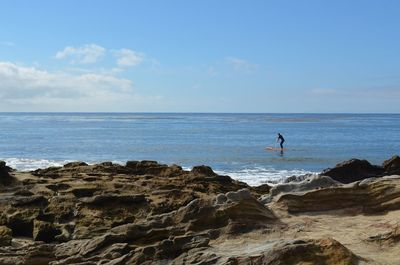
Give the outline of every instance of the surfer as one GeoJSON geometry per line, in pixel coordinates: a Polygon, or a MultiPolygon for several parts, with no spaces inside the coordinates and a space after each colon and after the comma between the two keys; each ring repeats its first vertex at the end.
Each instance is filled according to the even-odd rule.
{"type": "Polygon", "coordinates": [[[278,132],[277,142],[280,141],[280,146],[282,151],[283,149],[283,144],[285,141],[285,140],[281,134],[279,133],[278,132]]]}

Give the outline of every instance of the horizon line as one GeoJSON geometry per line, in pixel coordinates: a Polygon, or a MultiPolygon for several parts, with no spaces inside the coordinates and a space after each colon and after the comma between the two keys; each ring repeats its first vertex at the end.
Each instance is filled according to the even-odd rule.
{"type": "Polygon", "coordinates": [[[164,112],[152,111],[133,111],[129,112],[111,111],[0,111],[0,114],[42,114],[46,113],[53,114],[352,114],[367,115],[371,114],[392,115],[396,115],[400,114],[400,112],[198,112],[168,111],[164,112]]]}

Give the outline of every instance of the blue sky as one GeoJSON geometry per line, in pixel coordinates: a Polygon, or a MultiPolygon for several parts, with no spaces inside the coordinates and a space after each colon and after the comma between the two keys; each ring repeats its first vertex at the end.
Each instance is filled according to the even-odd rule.
{"type": "Polygon", "coordinates": [[[0,8],[0,111],[53,111],[190,112],[383,112],[400,113],[400,1],[377,1],[315,1],[311,0],[275,1],[105,1],[16,1],[2,1],[0,8]]]}

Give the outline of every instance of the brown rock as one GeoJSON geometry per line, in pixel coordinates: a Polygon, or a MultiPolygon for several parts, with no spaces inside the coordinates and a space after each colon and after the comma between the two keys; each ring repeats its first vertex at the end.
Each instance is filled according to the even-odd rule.
{"type": "Polygon", "coordinates": [[[173,218],[176,223],[189,223],[188,230],[195,231],[199,231],[209,229],[216,229],[226,227],[228,233],[232,233],[234,234],[241,233],[264,227],[268,227],[274,224],[278,224],[277,219],[272,212],[253,197],[248,190],[240,190],[236,192],[230,192],[225,195],[220,195],[213,204],[210,201],[197,199],[192,201],[186,206],[179,209],[173,218]]]}
{"type": "Polygon", "coordinates": [[[84,188],[75,188],[71,190],[75,197],[79,198],[86,197],[91,197],[93,196],[95,192],[99,190],[98,188],[90,187],[84,188]]]}
{"type": "Polygon", "coordinates": [[[217,174],[208,166],[202,165],[200,166],[196,166],[192,168],[191,172],[195,174],[209,176],[214,176],[217,174]]]}
{"type": "Polygon", "coordinates": [[[9,228],[5,226],[0,226],[0,247],[4,246],[8,246],[11,245],[12,235],[12,230],[9,228]]]}
{"type": "Polygon", "coordinates": [[[103,195],[98,195],[91,197],[81,199],[81,201],[87,204],[101,206],[101,205],[112,204],[124,204],[141,203],[145,203],[146,201],[145,196],[143,195],[127,195],[109,194],[105,194],[103,195]]]}
{"type": "Polygon", "coordinates": [[[60,235],[61,234],[61,230],[56,227],[55,226],[55,225],[49,222],[34,220],[33,237],[34,240],[38,241],[42,241],[48,243],[55,241],[56,236],[60,235]]]}
{"type": "Polygon", "coordinates": [[[346,161],[336,165],[334,168],[324,170],[321,175],[329,176],[333,179],[342,183],[349,183],[365,179],[365,178],[376,177],[381,176],[384,172],[383,168],[378,166],[372,165],[366,160],[352,159],[347,161],[346,161]]]}
{"type": "MultiPolygon", "coordinates": [[[[338,242],[329,238],[321,239],[291,240],[295,238],[329,237],[341,227],[348,229],[336,235],[342,241],[344,233],[353,232],[356,237],[361,233],[352,231],[358,224],[356,218],[367,218],[366,215],[353,216],[342,226],[335,225],[337,211],[330,210],[355,209],[354,213],[373,213],[373,225],[362,219],[359,224],[375,229],[373,233],[366,234],[372,238],[366,241],[364,236],[360,240],[360,244],[374,244],[370,242],[390,242],[390,248],[398,243],[398,230],[391,231],[373,226],[381,213],[391,210],[400,209],[400,177],[384,177],[377,179],[370,179],[345,185],[333,181],[328,177],[317,178],[334,182],[325,184],[320,182],[292,183],[292,187],[276,193],[277,187],[271,188],[267,185],[254,188],[225,176],[220,176],[205,166],[196,167],[191,171],[186,171],[177,165],[169,166],[160,164],[154,161],[131,161],[124,166],[109,162],[93,165],[76,162],[62,167],[39,170],[32,173],[12,172],[26,185],[0,188],[0,224],[11,229],[13,238],[12,245],[0,248],[0,264],[94,264],[238,264],[352,264],[359,259],[338,242]],[[266,205],[257,199],[266,193],[274,196],[266,205]],[[333,224],[332,231],[323,229],[333,224]]],[[[349,243],[348,248],[369,258],[374,259],[356,246],[349,243]]],[[[394,248],[386,251],[392,255],[396,254],[394,248]]],[[[391,211],[388,216],[397,213],[391,211]]]]}
{"type": "Polygon", "coordinates": [[[341,186],[332,187],[327,189],[320,189],[303,192],[282,194],[277,200],[277,204],[283,205],[290,213],[299,212],[322,211],[338,210],[348,208],[357,209],[358,212],[365,213],[377,213],[392,210],[400,209],[400,178],[385,178],[370,179],[341,186]]]}
{"type": "Polygon", "coordinates": [[[400,175],[400,157],[396,155],[389,159],[383,162],[383,166],[386,175],[400,175]]]}
{"type": "Polygon", "coordinates": [[[71,168],[84,166],[88,166],[88,164],[84,162],[78,161],[76,162],[72,162],[68,163],[63,166],[65,168],[71,168]]]}
{"type": "Polygon", "coordinates": [[[10,167],[6,166],[6,162],[2,161],[0,161],[0,184],[5,185],[9,185],[13,182],[16,180],[8,173],[12,171],[12,170],[10,167]]]}
{"type": "Polygon", "coordinates": [[[29,206],[33,205],[34,206],[38,206],[43,205],[43,206],[48,204],[48,199],[41,195],[33,195],[31,196],[21,196],[15,197],[12,203],[12,206],[16,207],[29,206]]]}
{"type": "Polygon", "coordinates": [[[400,242],[400,227],[398,226],[397,226],[393,228],[388,232],[382,233],[368,237],[368,241],[379,243],[380,245],[385,244],[392,245],[390,244],[395,244],[399,242],[400,242]]]}
{"type": "Polygon", "coordinates": [[[358,264],[359,258],[355,255],[352,252],[337,241],[331,238],[315,240],[295,240],[287,242],[277,243],[272,249],[272,250],[257,257],[251,258],[251,264],[258,265],[286,265],[309,264],[327,264],[343,265],[358,264]]]}

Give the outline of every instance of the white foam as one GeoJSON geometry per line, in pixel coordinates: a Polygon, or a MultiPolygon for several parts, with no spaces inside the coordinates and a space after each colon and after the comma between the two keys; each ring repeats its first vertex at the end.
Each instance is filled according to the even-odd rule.
{"type": "MultiPolygon", "coordinates": [[[[271,168],[256,167],[252,168],[249,168],[237,170],[225,170],[227,171],[219,170],[215,170],[216,173],[220,175],[227,175],[231,177],[236,180],[242,181],[252,186],[257,186],[263,184],[274,184],[283,182],[287,178],[295,175],[297,176],[307,174],[313,174],[317,173],[303,170],[278,170],[271,168]]],[[[19,158],[0,158],[2,160],[6,162],[6,164],[14,169],[21,171],[30,171],[35,170],[41,168],[46,168],[54,166],[62,166],[69,162],[73,162],[73,160],[51,160],[41,159],[19,158]]],[[[126,162],[118,161],[112,161],[113,163],[118,164],[124,165],[126,162]]],[[[89,164],[99,163],[103,161],[93,161],[91,162],[86,162],[89,164]]],[[[191,168],[184,167],[184,170],[191,170],[191,168]]]]}
{"type": "Polygon", "coordinates": [[[14,169],[21,171],[28,171],[35,170],[41,168],[45,168],[55,166],[62,166],[67,163],[72,162],[69,160],[64,160],[60,161],[41,159],[19,158],[3,158],[5,159],[0,159],[1,160],[5,161],[7,165],[14,169]]]}
{"type": "Polygon", "coordinates": [[[258,186],[264,184],[272,184],[272,185],[283,182],[287,178],[292,176],[296,176],[308,174],[314,174],[317,172],[313,172],[304,170],[278,170],[271,168],[266,168],[259,167],[255,168],[243,169],[236,171],[214,171],[220,175],[227,175],[231,177],[236,180],[244,182],[251,186],[258,186]]]}
{"type": "MultiPolygon", "coordinates": [[[[0,160],[5,161],[7,166],[11,166],[10,167],[19,171],[29,171],[51,167],[59,167],[71,162],[75,161],[77,160],[53,160],[41,159],[19,158],[0,158],[0,160]]],[[[118,161],[114,160],[116,161],[111,161],[112,163],[124,165],[126,163],[124,162],[118,161]]],[[[104,161],[93,161],[91,162],[87,162],[85,163],[91,164],[100,163],[104,161]]]]}

